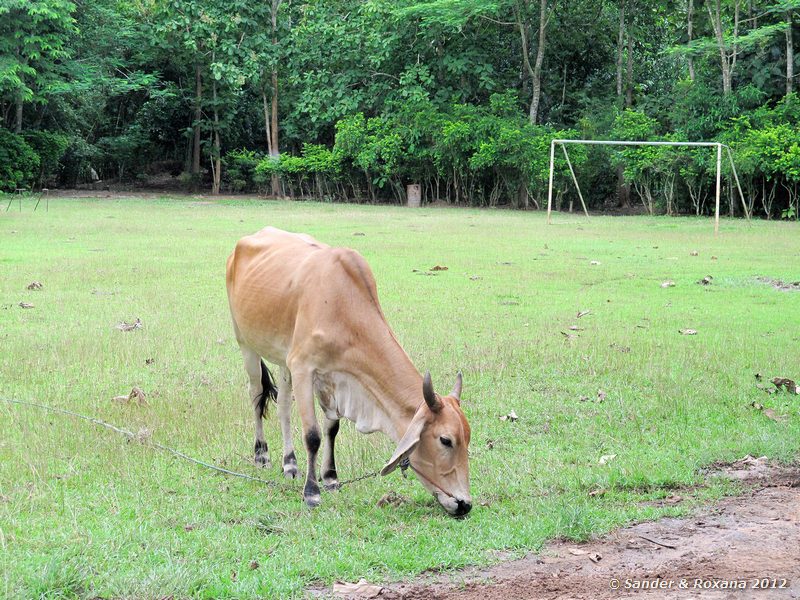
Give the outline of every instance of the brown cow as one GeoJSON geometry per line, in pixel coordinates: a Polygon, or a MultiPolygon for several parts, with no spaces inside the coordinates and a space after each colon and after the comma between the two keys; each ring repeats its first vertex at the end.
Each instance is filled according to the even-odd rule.
{"type": "Polygon", "coordinates": [[[379,305],[375,281],[367,262],[356,251],[345,248],[332,248],[309,237],[269,227],[239,241],[227,264],[227,290],[235,332],[249,377],[256,425],[255,461],[264,467],[270,463],[261,421],[268,398],[276,398],[283,437],[283,472],[288,479],[298,477],[290,424],[292,391],[298,406],[308,458],[303,498],[310,507],[321,503],[315,463],[321,440],[314,404],[315,391],[323,412],[326,442],[322,459],[322,481],[326,489],[339,488],[333,448],[341,416],[353,421],[360,433],[383,432],[395,441],[398,447],[380,474],[390,474],[406,457],[420,481],[451,515],[465,515],[471,508],[467,451],[471,431],[460,406],[461,374],[449,396],[434,394],[429,373],[423,379],[395,337],[379,305]],[[261,358],[280,367],[277,391],[261,358]]]}

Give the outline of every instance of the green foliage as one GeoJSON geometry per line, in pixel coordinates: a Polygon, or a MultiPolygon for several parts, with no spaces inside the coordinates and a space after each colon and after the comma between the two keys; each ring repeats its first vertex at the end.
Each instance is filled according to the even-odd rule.
{"type": "Polygon", "coordinates": [[[13,191],[17,188],[32,186],[39,172],[40,166],[40,157],[22,136],[14,134],[3,128],[0,128],[0,190],[13,191]]]}
{"type": "Polygon", "coordinates": [[[229,151],[224,157],[223,162],[226,168],[226,180],[231,190],[235,192],[250,191],[257,190],[258,184],[255,178],[256,174],[256,170],[263,158],[263,154],[259,152],[250,150],[241,149],[229,151]]]}
{"type": "Polygon", "coordinates": [[[40,158],[40,166],[36,184],[40,186],[44,184],[58,172],[60,159],[63,157],[69,144],[69,139],[66,135],[45,131],[30,131],[25,134],[25,140],[33,149],[40,158]]]}

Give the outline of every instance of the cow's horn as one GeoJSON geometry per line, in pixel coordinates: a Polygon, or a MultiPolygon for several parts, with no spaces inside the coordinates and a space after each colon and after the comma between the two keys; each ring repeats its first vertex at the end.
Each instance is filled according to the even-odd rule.
{"type": "Polygon", "coordinates": [[[460,397],[462,389],[462,372],[458,371],[455,383],[450,395],[456,399],[460,404],[460,397]]]}
{"type": "Polygon", "coordinates": [[[431,377],[429,372],[426,372],[423,381],[423,395],[426,402],[431,411],[438,412],[442,406],[441,401],[436,396],[434,392],[431,377]]]}

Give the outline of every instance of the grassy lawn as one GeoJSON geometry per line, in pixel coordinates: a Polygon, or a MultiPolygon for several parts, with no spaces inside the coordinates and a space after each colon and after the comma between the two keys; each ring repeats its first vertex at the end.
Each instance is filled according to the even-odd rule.
{"type": "MultiPolygon", "coordinates": [[[[104,419],[219,465],[276,481],[271,487],[210,472],[85,422],[0,402],[0,596],[7,598],[233,598],[302,596],[306,586],[341,579],[383,581],[498,559],[499,551],[533,551],[554,536],[582,539],[634,520],[687,510],[685,505],[659,507],[650,501],[703,481],[703,467],[752,453],[790,462],[800,454],[800,399],[784,393],[769,395],[757,388],[754,374],[800,378],[800,293],[777,291],[755,277],[800,281],[800,228],[794,223],[724,221],[716,239],[710,219],[557,217],[550,227],[540,213],[238,201],[203,203],[184,198],[155,200],[53,200],[49,212],[0,212],[0,396],[47,403],[104,419]],[[301,502],[301,482],[280,479],[280,432],[273,406],[264,425],[274,467],[260,472],[251,463],[253,427],[240,355],[230,327],[224,281],[225,260],[238,239],[268,224],[311,234],[329,244],[356,247],[372,265],[386,317],[419,370],[430,370],[437,390],[448,392],[458,369],[464,371],[464,409],[472,425],[471,468],[474,511],[463,521],[448,517],[419,483],[396,472],[324,494],[321,508],[309,511],[301,502]],[[145,390],[149,406],[121,405],[110,400],[136,386],[145,390]],[[398,506],[377,507],[378,500],[392,489],[406,500],[398,506]],[[144,328],[122,333],[114,325],[139,317],[144,328]],[[755,401],[773,410],[778,422],[750,406],[755,401]],[[449,267],[433,276],[423,274],[436,264],[449,267]],[[520,417],[514,422],[498,419],[512,410],[520,417]],[[43,290],[27,291],[30,282],[41,281],[43,290]],[[695,283],[712,274],[711,286],[695,283]]],[[[393,452],[388,437],[360,435],[343,420],[336,460],[343,480],[379,469],[393,452]]],[[[725,483],[715,482],[697,492],[698,502],[731,491],[725,483]]],[[[296,433],[299,463],[304,464],[301,437],[296,433]]]]}

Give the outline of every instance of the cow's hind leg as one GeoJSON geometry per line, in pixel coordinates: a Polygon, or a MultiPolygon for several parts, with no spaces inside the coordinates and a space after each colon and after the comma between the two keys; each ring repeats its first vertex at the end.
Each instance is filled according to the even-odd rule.
{"type": "Polygon", "coordinates": [[[325,443],[321,468],[323,485],[326,490],[335,490],[339,489],[339,485],[335,461],[334,450],[335,439],[339,429],[339,419],[330,419],[326,416],[324,420],[324,425],[325,443]]]}
{"type": "Polygon", "coordinates": [[[255,424],[255,435],[254,458],[256,465],[266,467],[270,465],[268,446],[263,433],[263,416],[269,399],[276,397],[277,392],[268,370],[258,354],[244,346],[240,346],[244,361],[245,368],[249,378],[249,393],[253,408],[255,424]]]}
{"type": "Polygon", "coordinates": [[[320,503],[320,489],[317,481],[316,468],[316,459],[321,443],[320,430],[316,419],[313,389],[313,379],[310,371],[302,367],[300,368],[291,368],[292,386],[301,420],[305,445],[308,458],[306,478],[303,493],[303,497],[306,504],[311,507],[317,507],[320,503]]]}
{"type": "Polygon", "coordinates": [[[291,423],[292,383],[291,376],[288,368],[282,367],[280,371],[280,375],[277,400],[278,404],[278,415],[282,432],[283,444],[283,470],[285,478],[294,479],[299,477],[297,463],[293,445],[291,423]]]}

